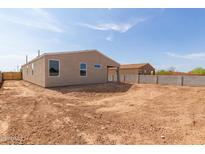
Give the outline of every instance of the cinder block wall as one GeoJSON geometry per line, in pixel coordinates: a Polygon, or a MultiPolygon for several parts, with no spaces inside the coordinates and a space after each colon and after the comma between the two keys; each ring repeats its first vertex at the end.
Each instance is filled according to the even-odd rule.
{"type": "Polygon", "coordinates": [[[183,79],[183,85],[186,86],[205,86],[205,76],[184,76],[183,79]]]}
{"type": "Polygon", "coordinates": [[[130,82],[133,83],[137,83],[138,81],[138,75],[123,75],[123,78],[120,79],[120,81],[130,82]]]}
{"type": "MultiPolygon", "coordinates": [[[[177,76],[171,75],[173,76],[163,75],[131,75],[130,74],[126,75],[120,76],[120,81],[123,82],[137,83],[142,84],[155,84],[170,85],[193,86],[205,86],[205,76],[177,76]]],[[[116,78],[116,76],[112,79],[111,77],[109,81],[117,81],[116,78]]]]}
{"type": "Polygon", "coordinates": [[[153,75],[139,75],[139,82],[138,80],[139,83],[150,84],[156,84],[157,82],[157,76],[153,75]]]}
{"type": "Polygon", "coordinates": [[[169,85],[182,85],[182,76],[167,76],[161,75],[163,76],[158,75],[158,84],[169,85]]]}

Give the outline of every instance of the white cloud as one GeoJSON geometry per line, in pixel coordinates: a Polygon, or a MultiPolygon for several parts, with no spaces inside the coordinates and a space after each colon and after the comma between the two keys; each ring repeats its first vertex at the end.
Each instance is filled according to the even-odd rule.
{"type": "Polygon", "coordinates": [[[83,23],[79,23],[79,25],[85,27],[96,30],[105,31],[116,31],[122,33],[126,32],[137,24],[142,22],[145,21],[145,18],[141,18],[137,19],[135,22],[125,23],[107,23],[93,24],[83,23]]]}
{"type": "Polygon", "coordinates": [[[24,10],[26,11],[25,14],[19,14],[21,15],[13,14],[0,14],[0,19],[6,21],[11,22],[16,24],[20,24],[25,26],[30,27],[46,30],[56,32],[60,32],[58,33],[64,32],[64,31],[60,23],[50,14],[46,11],[42,9],[30,9],[28,10],[24,10]]]}
{"type": "Polygon", "coordinates": [[[105,38],[106,40],[111,42],[112,40],[113,42],[113,37],[114,36],[110,35],[105,38]]]}
{"type": "Polygon", "coordinates": [[[197,53],[193,53],[182,55],[170,52],[166,52],[165,54],[171,57],[184,59],[195,60],[203,60],[205,57],[205,53],[201,52],[197,53]]]}
{"type": "Polygon", "coordinates": [[[46,19],[52,20],[52,16],[46,11],[42,9],[36,8],[32,9],[34,12],[34,16],[35,14],[45,17],[43,18],[48,18],[46,19]]]}

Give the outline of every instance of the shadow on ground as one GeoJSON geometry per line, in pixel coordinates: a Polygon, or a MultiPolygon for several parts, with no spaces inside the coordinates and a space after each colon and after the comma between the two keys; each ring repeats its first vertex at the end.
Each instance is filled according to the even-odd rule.
{"type": "Polygon", "coordinates": [[[54,90],[63,94],[74,92],[86,92],[93,93],[91,92],[98,93],[104,93],[113,92],[111,93],[117,92],[115,93],[120,92],[125,92],[129,90],[132,86],[134,84],[124,83],[120,83],[112,82],[108,82],[110,83],[97,84],[81,85],[76,85],[60,87],[49,88],[47,89],[54,90]]]}

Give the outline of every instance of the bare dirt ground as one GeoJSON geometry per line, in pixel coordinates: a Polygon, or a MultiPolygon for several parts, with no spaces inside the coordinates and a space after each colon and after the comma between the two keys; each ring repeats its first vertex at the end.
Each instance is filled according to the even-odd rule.
{"type": "Polygon", "coordinates": [[[158,85],[137,85],[112,83],[80,86],[73,86],[57,88],[45,89],[27,82],[21,81],[5,81],[0,91],[0,144],[205,144],[205,88],[195,87],[162,86],[158,85]]]}

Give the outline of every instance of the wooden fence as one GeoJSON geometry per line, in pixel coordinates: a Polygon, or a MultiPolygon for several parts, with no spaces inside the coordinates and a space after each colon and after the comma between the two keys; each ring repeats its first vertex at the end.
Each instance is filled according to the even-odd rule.
{"type": "Polygon", "coordinates": [[[3,80],[21,80],[22,78],[22,73],[20,72],[3,72],[2,74],[3,80]]]}

